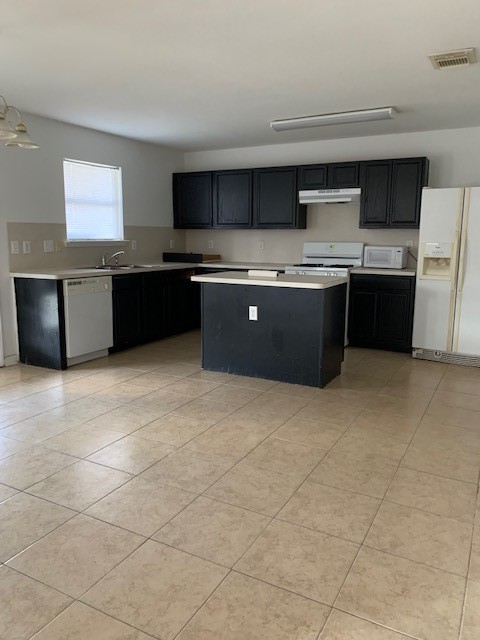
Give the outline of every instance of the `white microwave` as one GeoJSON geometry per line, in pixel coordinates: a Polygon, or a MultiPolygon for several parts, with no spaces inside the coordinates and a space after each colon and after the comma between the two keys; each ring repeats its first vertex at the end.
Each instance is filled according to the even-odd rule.
{"type": "Polygon", "coordinates": [[[398,246],[394,247],[390,246],[370,246],[366,245],[364,249],[364,261],[363,266],[370,268],[395,269],[402,269],[407,265],[408,253],[407,247],[398,246]]]}

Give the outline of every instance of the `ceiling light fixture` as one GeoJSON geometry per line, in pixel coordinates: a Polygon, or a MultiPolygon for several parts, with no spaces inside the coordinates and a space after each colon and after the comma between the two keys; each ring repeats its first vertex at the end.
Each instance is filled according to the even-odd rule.
{"type": "Polygon", "coordinates": [[[269,126],[276,131],[280,131],[330,125],[372,121],[393,119],[398,111],[397,107],[386,107],[326,114],[271,121],[269,126]]]}
{"type": "Polygon", "coordinates": [[[0,141],[5,141],[8,148],[14,148],[36,149],[40,146],[32,140],[28,134],[26,126],[22,121],[22,117],[20,111],[15,107],[11,105],[8,105],[4,97],[0,95],[0,99],[4,102],[3,111],[0,104],[0,141]],[[13,129],[10,123],[6,120],[6,116],[10,111],[14,111],[18,118],[18,123],[13,129]]]}

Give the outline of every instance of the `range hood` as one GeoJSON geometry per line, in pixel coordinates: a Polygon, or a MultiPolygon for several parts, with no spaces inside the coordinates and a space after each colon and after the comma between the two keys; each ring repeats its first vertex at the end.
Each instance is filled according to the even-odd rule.
{"type": "Polygon", "coordinates": [[[350,188],[348,189],[333,189],[311,190],[303,190],[299,192],[299,200],[300,204],[321,203],[354,203],[360,201],[361,188],[350,188]]]}

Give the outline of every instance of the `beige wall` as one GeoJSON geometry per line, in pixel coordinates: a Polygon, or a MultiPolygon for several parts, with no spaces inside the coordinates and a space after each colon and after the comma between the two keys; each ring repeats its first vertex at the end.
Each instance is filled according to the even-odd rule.
{"type": "Polygon", "coordinates": [[[11,272],[27,269],[45,268],[50,269],[65,267],[88,266],[100,264],[101,256],[106,253],[110,255],[119,250],[124,250],[126,255],[119,257],[120,262],[131,264],[140,263],[161,262],[164,251],[170,250],[170,239],[175,242],[175,251],[185,251],[185,232],[166,227],[125,226],[125,239],[137,241],[137,249],[132,251],[130,241],[126,246],[76,247],[67,247],[63,245],[66,229],[64,224],[48,223],[30,223],[16,222],[7,224],[8,242],[15,240],[19,241],[21,252],[23,240],[29,240],[31,244],[31,254],[9,254],[9,267],[11,272]],[[51,253],[44,253],[43,248],[43,240],[56,240],[61,250],[51,253]]]}
{"type": "MultiPolygon", "coordinates": [[[[359,213],[359,205],[329,204],[331,205],[308,205],[307,222],[307,230],[187,230],[187,251],[195,251],[220,253],[225,260],[248,260],[266,262],[293,263],[301,261],[303,243],[307,241],[352,241],[384,245],[405,245],[407,240],[413,240],[416,248],[418,241],[418,230],[374,230],[358,229],[359,213]],[[209,240],[214,242],[213,250],[208,247],[209,240]],[[264,242],[264,249],[260,250],[260,242],[264,242]]],[[[411,267],[415,262],[411,261],[411,267]]]]}

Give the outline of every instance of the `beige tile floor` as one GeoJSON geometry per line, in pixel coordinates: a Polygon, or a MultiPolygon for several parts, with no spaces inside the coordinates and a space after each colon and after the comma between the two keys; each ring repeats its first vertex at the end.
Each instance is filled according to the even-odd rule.
{"type": "Polygon", "coordinates": [[[404,354],[348,348],[342,375],[322,390],[201,370],[199,335],[195,331],[58,372],[27,366],[0,369],[0,639],[5,640],[261,640],[476,640],[480,639],[480,503],[478,497],[480,462],[480,370],[413,360],[404,354]]]}

